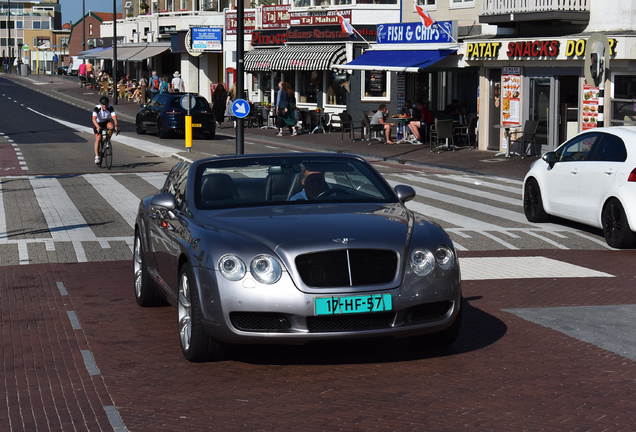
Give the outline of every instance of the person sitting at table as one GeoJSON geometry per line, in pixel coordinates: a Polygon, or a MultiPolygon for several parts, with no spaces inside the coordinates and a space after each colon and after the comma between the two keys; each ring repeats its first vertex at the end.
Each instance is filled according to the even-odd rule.
{"type": "Polygon", "coordinates": [[[422,142],[421,129],[427,127],[434,122],[434,117],[432,113],[428,108],[428,106],[426,103],[418,102],[414,111],[413,120],[408,123],[409,128],[415,137],[418,141],[422,142]]]}
{"type": "Polygon", "coordinates": [[[391,140],[391,129],[394,125],[386,122],[385,117],[388,113],[388,109],[386,104],[380,104],[377,111],[372,115],[370,122],[371,125],[382,125],[384,129],[385,137],[387,144],[395,144],[395,142],[391,140]]]}

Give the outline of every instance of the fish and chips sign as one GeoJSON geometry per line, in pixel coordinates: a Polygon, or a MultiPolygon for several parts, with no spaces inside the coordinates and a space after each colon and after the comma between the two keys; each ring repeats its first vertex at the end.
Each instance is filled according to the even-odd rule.
{"type": "Polygon", "coordinates": [[[378,24],[377,31],[376,42],[380,44],[400,44],[423,43],[454,43],[450,35],[454,35],[454,27],[451,21],[439,21],[428,27],[416,22],[410,23],[378,24]]]}

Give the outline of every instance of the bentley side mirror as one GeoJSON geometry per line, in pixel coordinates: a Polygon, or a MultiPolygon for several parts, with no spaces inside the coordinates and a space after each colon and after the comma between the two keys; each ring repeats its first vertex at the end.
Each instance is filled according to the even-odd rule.
{"type": "Polygon", "coordinates": [[[167,211],[167,214],[170,219],[174,219],[175,215],[173,212],[177,206],[174,196],[168,193],[159,193],[152,198],[150,203],[152,208],[156,208],[167,211]]]}
{"type": "Polygon", "coordinates": [[[556,153],[552,151],[545,153],[542,157],[543,160],[552,168],[557,161],[556,153]]]}
{"type": "Polygon", "coordinates": [[[409,201],[413,199],[416,195],[415,191],[412,187],[405,185],[398,185],[396,186],[395,186],[394,190],[400,202],[404,203],[409,201]]]}

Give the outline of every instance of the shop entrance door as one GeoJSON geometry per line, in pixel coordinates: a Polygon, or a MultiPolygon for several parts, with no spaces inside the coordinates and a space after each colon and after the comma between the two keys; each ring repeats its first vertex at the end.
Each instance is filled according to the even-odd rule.
{"type": "Polygon", "coordinates": [[[537,146],[546,146],[553,147],[550,131],[552,126],[550,117],[551,97],[551,84],[552,78],[548,77],[531,77],[529,80],[529,119],[538,121],[538,127],[535,139],[537,146]]]}
{"type": "Polygon", "coordinates": [[[489,75],[489,81],[490,85],[489,94],[489,118],[491,119],[489,127],[489,139],[487,149],[498,151],[500,148],[500,140],[501,130],[494,127],[500,123],[501,109],[501,69],[491,69],[489,75]]]}
{"type": "Polygon", "coordinates": [[[556,144],[558,145],[572,138],[578,133],[579,80],[578,76],[559,76],[558,79],[558,141],[556,144]]]}

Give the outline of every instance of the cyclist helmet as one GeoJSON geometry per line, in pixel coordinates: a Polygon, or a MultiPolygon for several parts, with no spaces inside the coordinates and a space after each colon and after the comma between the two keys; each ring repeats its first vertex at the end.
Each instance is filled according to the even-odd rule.
{"type": "Polygon", "coordinates": [[[110,105],[109,104],[109,100],[108,97],[104,96],[102,96],[101,98],[100,96],[99,103],[106,106],[110,105]]]}

